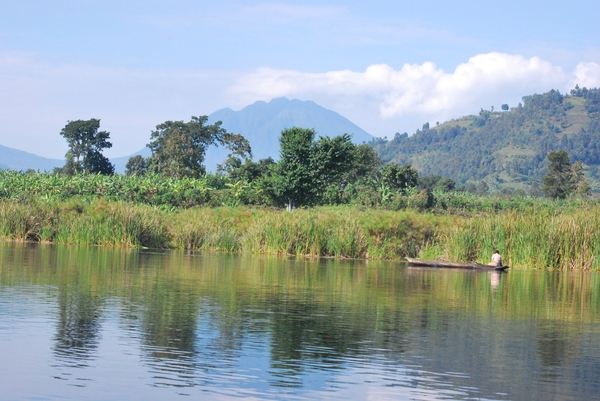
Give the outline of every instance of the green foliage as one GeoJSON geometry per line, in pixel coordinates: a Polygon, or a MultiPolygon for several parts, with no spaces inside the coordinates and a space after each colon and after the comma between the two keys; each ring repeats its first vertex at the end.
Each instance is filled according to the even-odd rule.
{"type": "Polygon", "coordinates": [[[190,121],[186,123],[182,121],[167,121],[156,126],[156,130],[151,132],[151,142],[147,145],[152,151],[152,155],[148,161],[148,170],[163,175],[177,178],[184,177],[198,178],[205,174],[205,167],[203,166],[206,150],[209,146],[218,144],[224,145],[230,150],[232,155],[238,155],[242,157],[248,157],[251,153],[248,141],[239,134],[231,134],[221,127],[220,121],[210,125],[206,124],[208,117],[204,116],[196,117],[192,116],[190,121]]]}
{"type": "Polygon", "coordinates": [[[547,172],[543,178],[543,189],[545,196],[555,199],[564,199],[574,192],[581,177],[580,171],[581,165],[576,165],[577,171],[574,173],[567,151],[555,151],[549,153],[547,157],[550,163],[547,172]]]}
{"type": "Polygon", "coordinates": [[[312,183],[311,170],[311,153],[313,140],[316,134],[314,130],[295,127],[282,131],[280,139],[280,159],[275,168],[274,187],[274,191],[281,201],[287,204],[289,210],[296,205],[303,205],[311,202],[314,194],[312,183]]]}
{"type": "Polygon", "coordinates": [[[371,183],[379,181],[380,177],[380,169],[383,163],[373,146],[366,144],[362,144],[354,147],[354,154],[352,157],[352,162],[348,169],[343,176],[342,181],[346,183],[355,183],[359,182],[364,183],[371,183]]]}
{"type": "Polygon", "coordinates": [[[99,199],[90,202],[83,199],[72,198],[66,202],[52,202],[0,200],[0,240],[31,241],[91,245],[193,249],[309,256],[327,256],[361,258],[397,258],[418,253],[422,246],[432,239],[437,225],[449,224],[447,218],[430,215],[419,215],[414,212],[395,213],[384,211],[331,208],[301,209],[292,214],[269,210],[224,207],[218,208],[194,208],[185,210],[161,211],[151,207],[123,202],[109,202],[99,199]]]}
{"type": "Polygon", "coordinates": [[[110,134],[106,131],[99,131],[100,123],[100,119],[92,119],[88,120],[83,120],[69,121],[60,133],[67,141],[69,147],[69,151],[66,156],[66,162],[65,167],[56,171],[69,175],[82,172],[95,174],[96,173],[110,175],[114,173],[114,167],[102,153],[103,149],[112,147],[112,143],[108,141],[110,134]]]}
{"type": "Polygon", "coordinates": [[[132,175],[142,176],[146,174],[147,170],[147,163],[143,156],[137,155],[129,158],[126,164],[126,168],[125,175],[129,176],[132,175]]]}
{"type": "Polygon", "coordinates": [[[512,267],[529,268],[592,269],[600,269],[600,235],[598,229],[600,222],[600,207],[593,203],[581,203],[575,209],[557,211],[545,210],[509,211],[481,216],[465,220],[439,235],[438,250],[441,244],[443,256],[449,260],[468,261],[474,260],[484,263],[488,262],[494,249],[498,248],[503,256],[504,261],[512,267]]]}
{"type": "Polygon", "coordinates": [[[179,180],[154,174],[149,174],[145,176],[106,176],[98,174],[76,174],[72,176],[42,173],[34,174],[25,174],[18,172],[3,170],[0,174],[0,199],[17,199],[26,194],[31,197],[48,201],[67,200],[74,197],[78,197],[89,201],[102,198],[108,201],[127,201],[168,208],[173,207],[189,207],[197,205],[211,204],[212,188],[209,187],[208,177],[201,179],[184,178],[179,180]]]}
{"type": "Polygon", "coordinates": [[[280,138],[280,159],[273,171],[273,192],[280,202],[287,204],[289,210],[296,206],[313,204],[323,197],[327,188],[333,186],[342,187],[344,177],[352,167],[356,151],[349,135],[345,134],[333,138],[323,137],[314,142],[314,138],[316,134],[314,130],[294,127],[283,131],[280,138]]]}
{"type": "Polygon", "coordinates": [[[387,164],[382,169],[382,183],[391,189],[391,190],[405,193],[410,189],[416,187],[418,182],[418,172],[409,164],[405,165],[401,167],[395,164],[387,164]]]}
{"type": "Polygon", "coordinates": [[[261,159],[257,162],[250,160],[243,161],[237,157],[229,157],[223,164],[219,166],[219,172],[224,173],[232,182],[241,181],[252,182],[264,177],[269,176],[276,162],[271,158],[261,159]]]}
{"type": "Polygon", "coordinates": [[[191,249],[297,254],[302,255],[386,258],[418,255],[425,248],[430,256],[435,248],[448,258],[474,258],[485,261],[487,248],[500,247],[504,255],[523,255],[512,261],[519,266],[530,267],[525,261],[533,248],[522,249],[535,239],[534,245],[549,255],[545,248],[560,244],[561,256],[544,256],[547,266],[599,268],[590,256],[600,247],[596,237],[598,203],[592,199],[573,197],[563,200],[530,197],[518,192],[485,196],[436,188],[432,191],[413,188],[403,194],[389,191],[385,200],[384,189],[349,183],[343,191],[334,186],[327,187],[321,197],[331,202],[351,204],[347,206],[300,209],[293,213],[284,213],[271,209],[248,209],[241,205],[269,205],[269,198],[260,187],[262,178],[249,182],[241,180],[233,182],[223,175],[209,174],[201,179],[183,178],[178,180],[153,174],[142,176],[128,176],[28,174],[11,171],[0,171],[0,239],[123,246],[171,247],[191,249]],[[451,229],[463,230],[455,235],[451,229]],[[545,219],[555,222],[546,224],[545,219]]]}
{"type": "Polygon", "coordinates": [[[440,178],[435,185],[435,189],[440,191],[443,192],[450,192],[454,190],[455,190],[456,184],[453,179],[447,178],[440,178]]]}
{"type": "MultiPolygon", "coordinates": [[[[390,141],[378,139],[371,143],[385,162],[392,162],[400,165],[411,164],[422,176],[439,175],[447,177],[460,184],[485,180],[492,191],[499,191],[505,187],[526,189],[535,181],[540,182],[547,169],[548,163],[545,156],[551,151],[566,150],[574,161],[581,161],[587,168],[600,166],[600,90],[579,88],[566,96],[555,90],[523,97],[523,104],[509,110],[507,104],[502,113],[482,109],[478,115],[459,118],[428,129],[417,130],[412,136],[398,134],[390,141]]],[[[596,170],[590,169],[585,178],[594,190],[600,189],[600,178],[591,174],[596,170]]]]}

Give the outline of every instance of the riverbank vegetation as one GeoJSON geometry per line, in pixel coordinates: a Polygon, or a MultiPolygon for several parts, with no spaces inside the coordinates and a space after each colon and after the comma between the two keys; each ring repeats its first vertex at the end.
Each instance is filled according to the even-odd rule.
{"type": "Polygon", "coordinates": [[[589,198],[591,190],[584,177],[584,166],[579,162],[571,163],[567,151],[552,151],[547,154],[549,164],[541,186],[532,189],[528,195],[523,189],[491,193],[485,181],[458,186],[453,180],[436,175],[422,176],[410,165],[384,164],[370,144],[355,145],[348,134],[317,139],[315,130],[295,127],[283,130],[280,139],[280,159],[252,161],[250,145],[241,135],[228,133],[217,123],[208,126],[206,117],[193,117],[189,123],[168,121],[157,126],[151,137],[152,157],[129,159],[127,175],[114,175],[101,156],[101,148],[110,147],[108,132],[98,132],[99,120],[69,122],[62,132],[69,144],[65,167],[50,173],[0,171],[0,239],[75,244],[212,250],[218,251],[357,258],[398,259],[406,256],[487,262],[494,248],[500,248],[506,262],[515,267],[578,269],[600,269],[600,239],[598,232],[600,206],[589,198]],[[214,143],[226,146],[232,152],[215,173],[207,173],[203,164],[206,148],[214,143]]]}
{"type": "Polygon", "coordinates": [[[600,269],[600,206],[594,201],[583,199],[568,200],[479,198],[468,194],[446,193],[434,197],[436,203],[451,203],[453,208],[389,210],[358,205],[327,206],[297,209],[292,214],[281,209],[240,206],[199,207],[166,209],[145,204],[87,196],[76,196],[63,200],[43,197],[21,196],[0,200],[0,240],[126,247],[138,247],[257,253],[323,257],[398,259],[409,256],[487,263],[495,247],[501,249],[505,262],[515,268],[600,269]]]}
{"type": "Polygon", "coordinates": [[[453,217],[409,211],[396,212],[363,208],[328,207],[296,210],[293,214],[278,210],[241,207],[196,208],[165,211],[149,206],[119,201],[111,202],[100,199],[89,202],[79,197],[65,201],[30,201],[8,200],[0,201],[0,239],[5,240],[92,245],[189,249],[312,256],[390,259],[417,254],[424,245],[434,240],[436,230],[453,224],[453,217]]]}

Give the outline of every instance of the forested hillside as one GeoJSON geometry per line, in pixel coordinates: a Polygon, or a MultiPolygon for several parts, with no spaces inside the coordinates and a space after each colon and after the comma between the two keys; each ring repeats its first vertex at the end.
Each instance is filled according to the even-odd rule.
{"type": "Polygon", "coordinates": [[[411,163],[421,175],[439,175],[451,178],[460,183],[476,183],[485,181],[491,189],[514,188],[529,189],[534,182],[540,183],[548,164],[546,157],[549,152],[555,150],[567,150],[572,162],[581,161],[586,169],[585,176],[595,192],[600,191],[600,175],[597,170],[600,163],[600,90],[575,87],[567,96],[555,90],[545,93],[523,97],[523,103],[513,108],[503,105],[503,111],[481,110],[479,115],[460,118],[432,127],[427,123],[412,136],[397,133],[392,140],[378,139],[372,142],[383,160],[402,164],[411,163]]]}

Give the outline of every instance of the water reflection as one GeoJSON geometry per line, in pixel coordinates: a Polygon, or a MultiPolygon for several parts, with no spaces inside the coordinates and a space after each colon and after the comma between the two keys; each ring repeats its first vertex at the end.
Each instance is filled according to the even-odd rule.
{"type": "Polygon", "coordinates": [[[500,284],[501,277],[503,273],[503,272],[496,271],[493,271],[489,272],[490,277],[490,281],[491,287],[493,290],[497,290],[500,284]]]}
{"type": "Polygon", "coordinates": [[[57,332],[54,339],[54,351],[58,360],[70,367],[87,367],[90,360],[92,360],[99,344],[99,333],[101,325],[102,308],[103,300],[88,293],[72,291],[68,286],[59,291],[58,301],[59,309],[57,328],[57,332]]]}
{"type": "MultiPolygon", "coordinates": [[[[178,394],[197,396],[209,392],[212,398],[303,399],[357,398],[398,399],[592,399],[600,395],[600,296],[596,290],[600,281],[597,275],[513,271],[507,274],[463,271],[415,270],[393,263],[293,260],[250,256],[114,250],[0,244],[0,336],[16,341],[3,327],[17,327],[28,334],[23,318],[41,308],[21,309],[6,306],[19,302],[54,303],[54,308],[44,309],[43,316],[56,328],[51,339],[51,360],[18,354],[41,382],[50,368],[49,376],[94,380],[94,393],[85,393],[88,399],[108,398],[109,387],[99,385],[110,382],[122,398],[165,399],[178,394]],[[26,286],[49,294],[45,297],[15,296],[26,286]]],[[[10,389],[12,371],[1,370],[0,387],[10,389]]],[[[0,341],[0,357],[16,359],[0,341]]],[[[56,397],[68,397],[56,386],[56,397]]],[[[43,396],[31,389],[30,399],[43,396]]]]}

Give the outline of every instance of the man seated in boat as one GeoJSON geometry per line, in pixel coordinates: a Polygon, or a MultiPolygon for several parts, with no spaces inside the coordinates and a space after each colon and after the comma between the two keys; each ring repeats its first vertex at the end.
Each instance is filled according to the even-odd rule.
{"type": "Polygon", "coordinates": [[[499,252],[499,250],[495,250],[494,254],[492,256],[492,261],[487,265],[491,266],[500,267],[502,266],[502,258],[499,252]]]}

